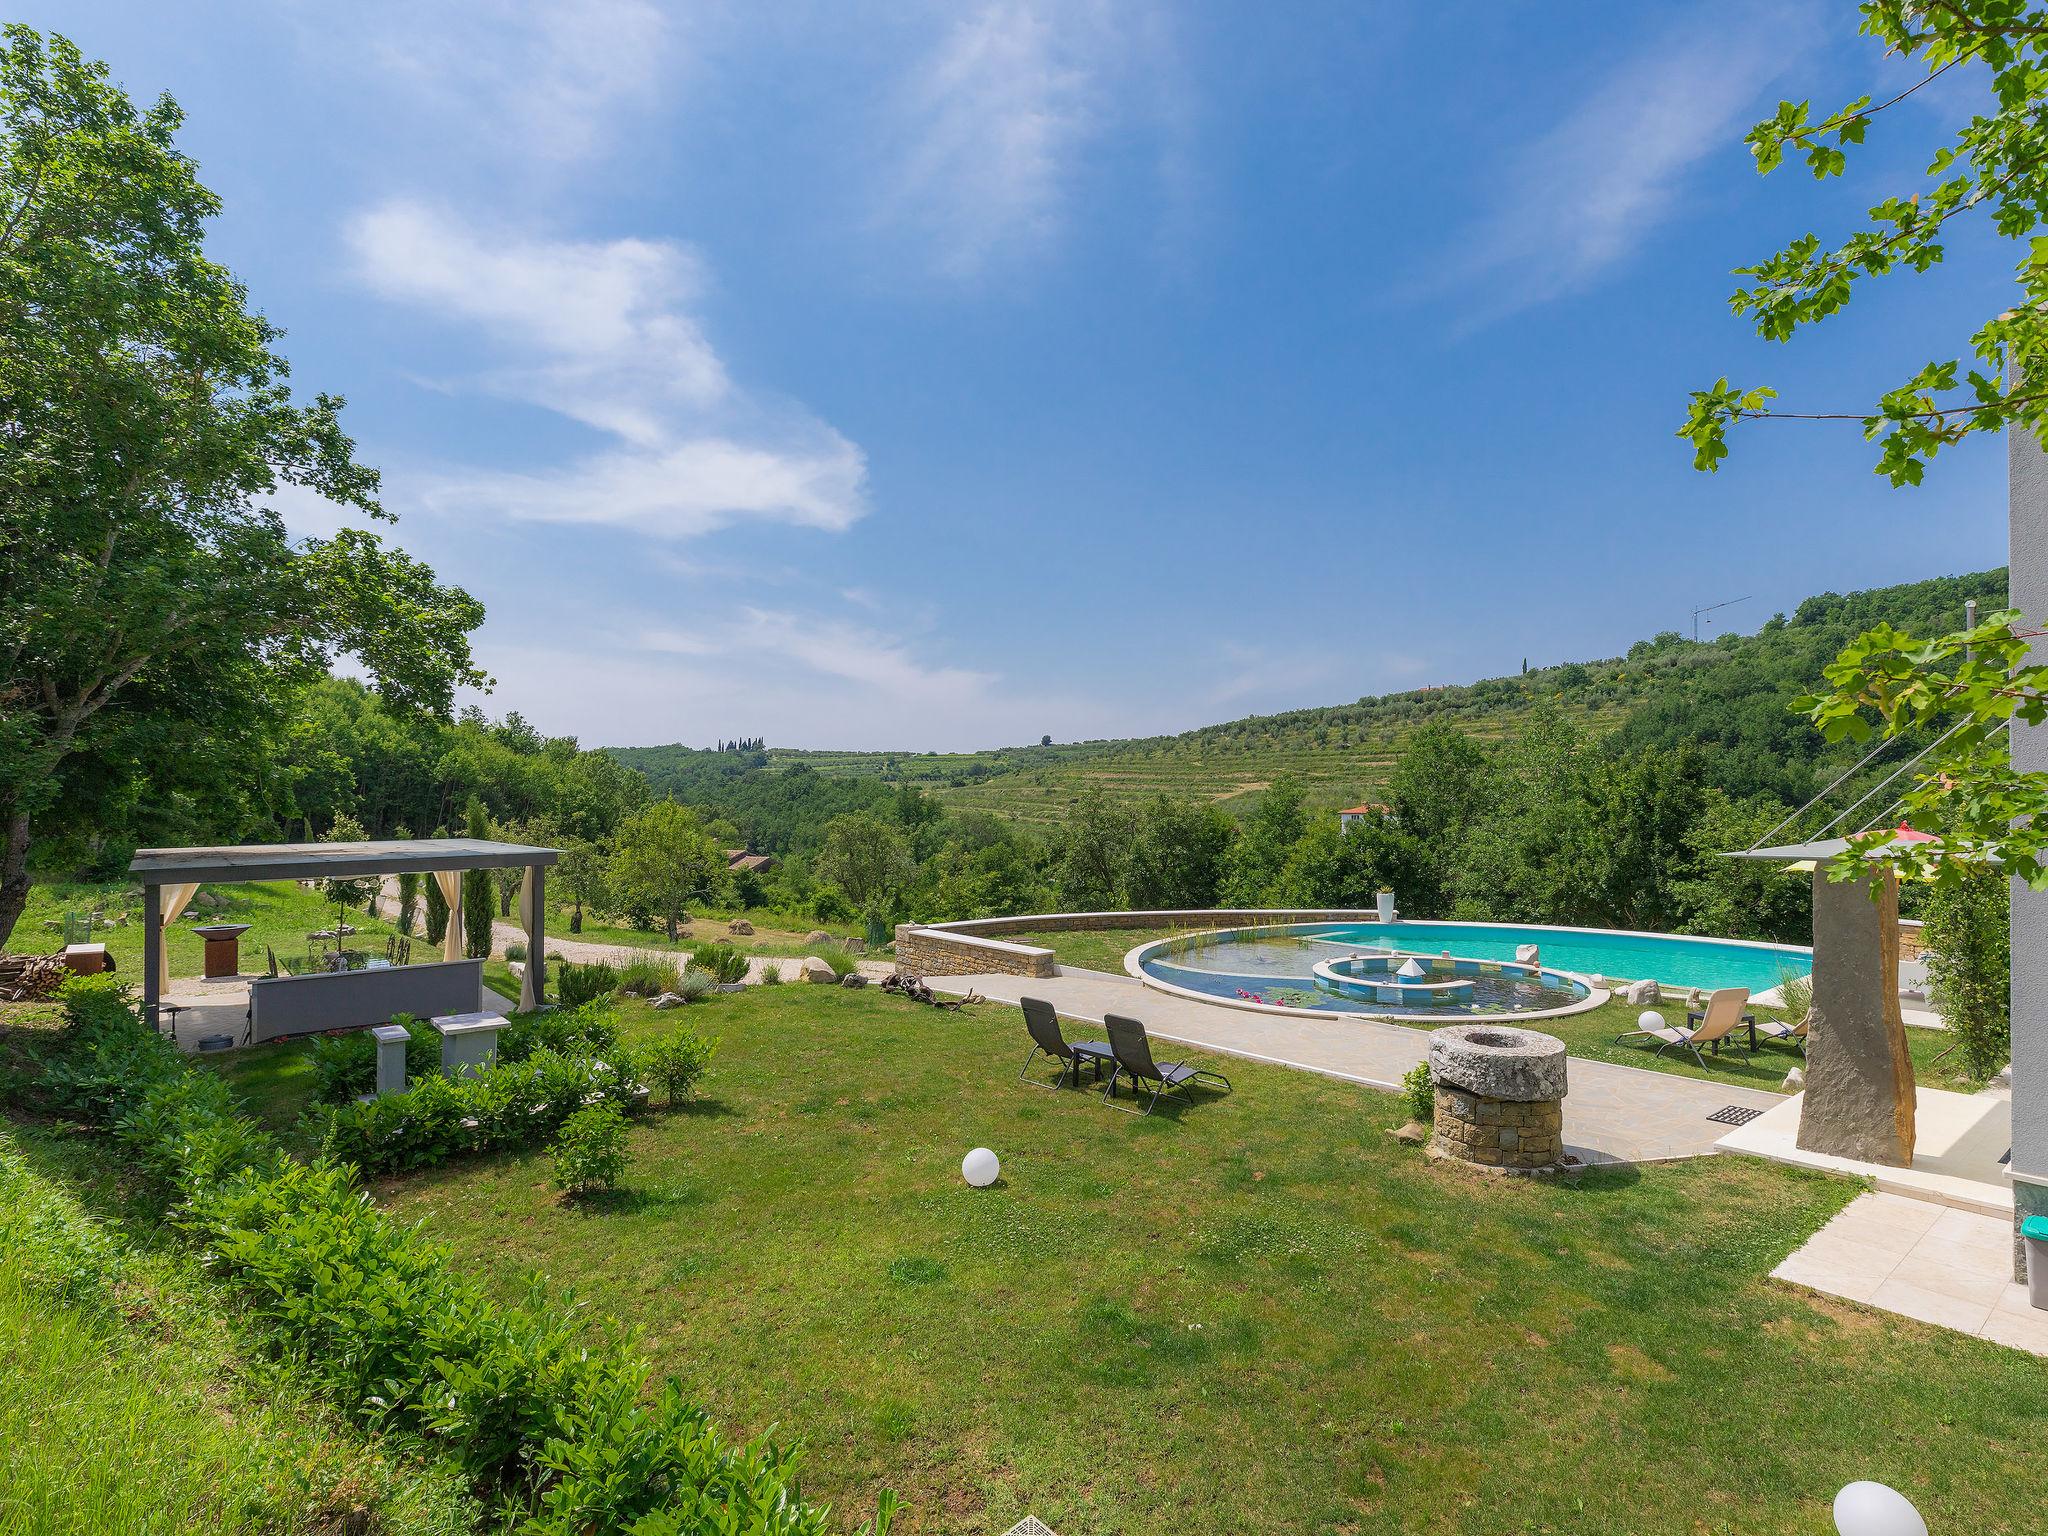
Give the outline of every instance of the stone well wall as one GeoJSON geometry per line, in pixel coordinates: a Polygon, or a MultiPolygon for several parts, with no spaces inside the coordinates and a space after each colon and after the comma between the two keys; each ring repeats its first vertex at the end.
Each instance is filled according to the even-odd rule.
{"type": "Polygon", "coordinates": [[[1435,1092],[1435,1124],[1430,1147],[1432,1154],[1508,1172],[1553,1171],[1564,1166],[1563,1117],[1561,1101],[1516,1102],[1480,1095],[1454,1087],[1439,1085],[1435,1092]]]}
{"type": "Polygon", "coordinates": [[[1562,1170],[1566,1163],[1562,1103],[1567,1091],[1567,1059],[1563,1042],[1542,1033],[1491,1024],[1449,1026],[1431,1033],[1428,1056],[1434,1084],[1434,1127],[1428,1149],[1431,1158],[1455,1160],[1494,1172],[1524,1175],[1562,1170]]]}

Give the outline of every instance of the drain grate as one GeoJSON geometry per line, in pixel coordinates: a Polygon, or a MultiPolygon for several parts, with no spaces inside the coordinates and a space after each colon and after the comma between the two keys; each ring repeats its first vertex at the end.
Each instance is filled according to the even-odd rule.
{"type": "Polygon", "coordinates": [[[1026,1515],[1025,1518],[1005,1532],[1003,1536],[1054,1536],[1053,1532],[1033,1515],[1026,1515]]]}
{"type": "Polygon", "coordinates": [[[1763,1114],[1765,1110],[1739,1105],[1728,1105],[1705,1117],[1709,1122],[1733,1126],[1743,1126],[1763,1114]]]}

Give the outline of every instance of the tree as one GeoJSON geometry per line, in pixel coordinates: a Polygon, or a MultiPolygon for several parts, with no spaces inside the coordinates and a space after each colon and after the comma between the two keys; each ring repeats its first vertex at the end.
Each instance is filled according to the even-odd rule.
{"type": "Polygon", "coordinates": [[[651,803],[627,818],[615,835],[609,865],[609,884],[617,899],[631,907],[636,905],[663,923],[672,943],[692,901],[710,895],[724,876],[725,862],[721,848],[705,830],[695,812],[670,800],[651,803]]]}
{"type": "Polygon", "coordinates": [[[1981,1081],[1999,1070],[2010,1049],[2010,885],[1998,869],[1974,867],[1931,891],[1924,910],[1923,941],[1927,950],[1927,966],[1941,1018],[1963,1053],[1965,1069],[1981,1081]]]}
{"type": "MultiPolygon", "coordinates": [[[[1733,424],[1757,419],[1854,420],[1879,448],[1876,469],[1896,486],[1918,485],[1935,454],[1976,434],[2009,429],[2043,438],[2048,426],[2048,252],[2040,233],[2048,205],[2048,7],[2042,0],[1865,0],[1862,29],[1891,55],[1920,64],[1925,75],[1878,105],[1867,94],[1816,120],[1808,103],[1785,101],[1746,137],[1761,172],[1769,174],[1793,155],[1820,180],[1840,176],[1876,121],[1939,76],[1977,63],[1987,75],[1984,105],[1931,152],[1923,186],[1869,207],[1869,224],[1828,247],[1810,233],[1737,275],[1750,279],[1729,301],[1767,339],[1783,341],[1841,311],[1862,284],[1902,268],[1924,274],[1942,261],[1956,221],[1988,218],[1998,237],[2027,241],[2015,266],[2018,291],[1947,358],[1936,359],[1857,410],[1780,411],[1772,387],[1717,384],[1693,393],[1680,434],[1694,444],[1696,468],[1717,470],[1733,424]]],[[[2016,613],[1992,615],[1974,636],[1954,632],[1928,642],[1882,627],[1850,647],[1828,671],[1830,690],[1804,702],[1832,742],[1952,724],[1955,731],[1910,782],[1905,809],[1947,829],[1942,843],[1895,846],[1883,829],[1857,838],[1830,869],[1837,879],[1864,878],[1873,859],[1908,876],[1955,882],[1995,859],[2037,887],[2048,886],[2041,809],[2048,808],[2048,778],[2012,769],[2002,734],[2010,718],[2037,725],[2048,711],[2048,669],[2025,667],[2024,623],[2016,613]]]]}
{"type": "Polygon", "coordinates": [[[1238,833],[1235,825],[1220,807],[1195,801],[1177,801],[1162,793],[1138,813],[1128,868],[1127,899],[1140,909],[1185,910],[1215,906],[1231,846],[1238,833]]]}
{"type": "Polygon", "coordinates": [[[1305,788],[1294,775],[1284,774],[1275,779],[1246,820],[1244,831],[1231,850],[1222,896],[1230,906],[1259,907],[1273,897],[1273,890],[1289,853],[1306,828],[1305,788]]]}
{"type": "Polygon", "coordinates": [[[606,864],[602,849],[596,844],[578,839],[565,839],[554,872],[554,884],[572,903],[570,933],[581,933],[585,906],[599,906],[605,901],[606,883],[606,864]]]}
{"type": "Polygon", "coordinates": [[[437,880],[429,878],[423,883],[424,905],[424,938],[429,946],[439,947],[444,940],[451,912],[437,880]]]}
{"type": "Polygon", "coordinates": [[[1091,791],[1073,808],[1063,831],[1053,876],[1061,906],[1068,911],[1113,910],[1124,906],[1136,824],[1127,809],[1110,804],[1099,792],[1091,791]]]}
{"type": "MultiPolygon", "coordinates": [[[[1840,176],[1874,121],[1938,77],[1975,62],[1989,71],[1987,109],[1977,112],[1932,154],[1922,187],[1886,198],[1867,210],[1871,223],[1829,248],[1809,233],[1738,275],[1755,280],[1730,296],[1734,314],[1751,317],[1759,336],[1780,342],[1842,310],[1860,283],[1905,267],[1922,274],[1942,262],[1953,222],[1981,215],[2005,238],[2033,237],[2048,209],[2048,121],[2041,112],[2048,55],[2048,5],[2038,0],[1865,0],[1861,29],[1892,55],[1924,65],[1926,75],[1878,106],[1867,94],[1816,120],[1808,102],[1784,101],[1745,138],[1762,174],[1778,170],[1789,153],[1802,158],[1817,181],[1840,176]]],[[[1927,460],[1966,437],[2015,425],[2040,437],[2048,422],[2048,335],[2048,269],[2035,239],[2016,266],[2020,294],[1968,339],[1969,368],[1961,355],[1929,363],[1864,409],[1790,413],[1770,408],[1775,389],[1717,385],[1694,393],[1681,435],[1694,442],[1697,468],[1717,470],[1731,424],[1750,419],[1855,420],[1880,448],[1877,470],[1895,485],[1920,484],[1927,460]]]]}
{"type": "MultiPolygon", "coordinates": [[[[378,881],[372,877],[339,878],[331,877],[321,881],[319,887],[324,898],[335,906],[338,914],[335,926],[335,949],[338,954],[343,947],[341,929],[349,910],[368,904],[378,889],[378,881]]],[[[361,842],[367,839],[364,829],[355,818],[344,813],[336,818],[320,841],[335,843],[361,842]]]]}
{"type": "Polygon", "coordinates": [[[141,111],[69,42],[11,24],[0,37],[0,458],[0,942],[9,935],[26,901],[31,838],[168,832],[197,805],[229,824],[248,817],[247,770],[282,733],[291,699],[339,653],[354,654],[395,706],[446,713],[455,685],[485,680],[472,664],[466,635],[482,621],[478,603],[363,529],[293,544],[266,496],[287,483],[379,517],[376,472],[357,463],[334,395],[294,400],[274,326],[250,309],[242,285],[203,252],[204,227],[220,208],[174,143],[182,115],[168,96],[141,111]]]}
{"type": "MultiPolygon", "coordinates": [[[[462,871],[461,894],[464,952],[471,959],[488,959],[493,947],[492,871],[485,868],[474,868],[462,871]]],[[[481,798],[472,796],[466,811],[466,835],[474,840],[491,838],[490,822],[481,798]]]]}
{"type": "Polygon", "coordinates": [[[914,878],[915,866],[903,835],[895,826],[870,813],[860,812],[837,817],[829,824],[817,864],[818,875],[838,888],[862,914],[882,915],[898,892],[914,878]]]}

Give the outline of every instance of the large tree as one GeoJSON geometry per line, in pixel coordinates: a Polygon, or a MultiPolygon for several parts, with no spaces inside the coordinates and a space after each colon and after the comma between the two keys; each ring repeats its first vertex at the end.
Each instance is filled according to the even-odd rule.
{"type": "MultiPolygon", "coordinates": [[[[2048,3],[2044,0],[1867,0],[1861,30],[1920,73],[1881,103],[1866,94],[1818,117],[1807,102],[1785,101],[1746,137],[1762,173],[1801,158],[1817,180],[1839,176],[1872,129],[1890,127],[1898,104],[1951,73],[1979,106],[1930,150],[1924,178],[1869,207],[1868,223],[1829,245],[1807,233],[1738,275],[1748,280],[1730,300],[1765,339],[1783,341],[1841,311],[1861,285],[1902,269],[1923,275],[1942,263],[1947,242],[1974,220],[2016,244],[2015,286],[1956,347],[1865,402],[1818,402],[1815,409],[1781,410],[1770,386],[1716,385],[1693,393],[1681,434],[1693,443],[1697,467],[1713,471],[1727,454],[1730,427],[1752,420],[1855,421],[1878,447],[1877,470],[1895,485],[1920,484],[1929,459],[1972,436],[2007,429],[2048,437],[2048,3]]],[[[1943,731],[1940,745],[1911,777],[1895,807],[1944,832],[1940,843],[1894,843],[1884,825],[1855,840],[1833,871],[1846,879],[1877,858],[1912,876],[1954,883],[1994,861],[2038,886],[2048,885],[2048,776],[2014,771],[2007,750],[2007,723],[2048,719],[2048,669],[2030,664],[2027,643],[2035,634],[2020,613],[1988,614],[1980,628],[1927,641],[1881,626],[1851,645],[1827,671],[1828,691],[1802,702],[1831,741],[1943,731]]]]}
{"type": "Polygon", "coordinates": [[[11,24],[0,35],[0,655],[0,943],[26,903],[31,840],[94,841],[248,822],[251,769],[281,732],[292,697],[342,653],[353,655],[396,707],[446,713],[456,684],[480,681],[466,639],[483,617],[478,603],[363,529],[294,543],[268,498],[294,485],[378,518],[378,475],[357,461],[334,395],[295,398],[275,327],[250,307],[243,285],[204,253],[205,226],[220,207],[174,142],[182,114],[168,96],[141,110],[68,40],[11,24]]]}
{"type": "Polygon", "coordinates": [[[663,922],[668,939],[675,940],[690,903],[713,895],[725,877],[726,866],[723,852],[693,810],[670,801],[653,802],[626,819],[615,834],[609,865],[609,887],[615,898],[626,905],[640,907],[663,922]]]}

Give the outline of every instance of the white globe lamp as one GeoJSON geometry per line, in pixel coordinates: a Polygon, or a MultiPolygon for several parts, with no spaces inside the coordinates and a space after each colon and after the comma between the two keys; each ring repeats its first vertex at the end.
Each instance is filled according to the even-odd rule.
{"type": "Polygon", "coordinates": [[[962,1176],[969,1185],[978,1188],[986,1187],[994,1183],[1000,1172],[999,1159],[993,1151],[984,1147],[977,1147],[966,1154],[961,1166],[962,1176]]]}
{"type": "Polygon", "coordinates": [[[1666,1021],[1662,1014],[1654,1010],[1645,1010],[1639,1014],[1637,1026],[1639,1030],[1647,1032],[1663,1029],[1666,1025],[1666,1021]]]}
{"type": "Polygon", "coordinates": [[[1843,1487],[1832,1502],[1833,1519],[1840,1536],[1928,1536],[1928,1527],[1911,1502],[1889,1486],[1872,1481],[1854,1481],[1843,1487]]]}

